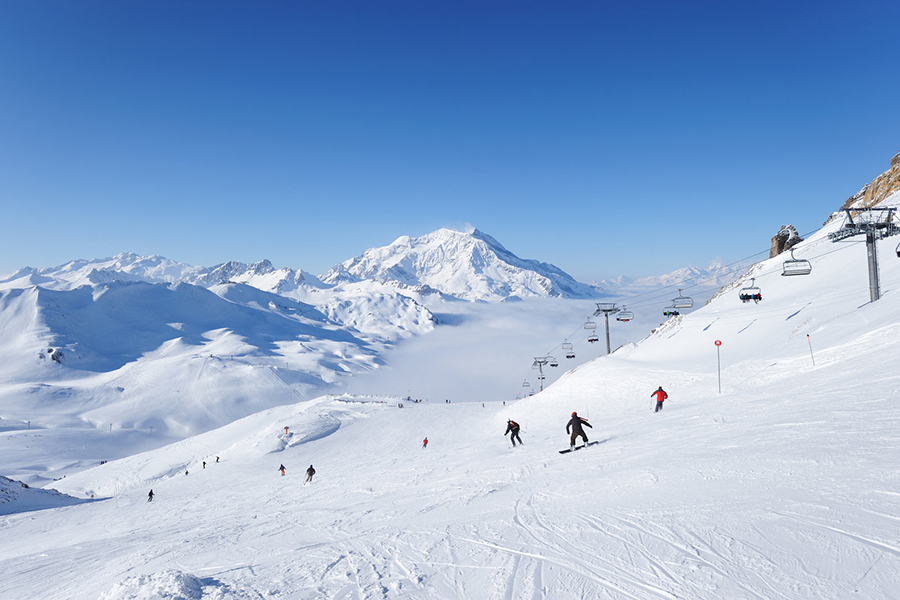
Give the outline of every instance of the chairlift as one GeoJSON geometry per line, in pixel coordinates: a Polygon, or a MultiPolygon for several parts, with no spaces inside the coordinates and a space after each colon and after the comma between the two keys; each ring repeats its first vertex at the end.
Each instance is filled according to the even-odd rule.
{"type": "Polygon", "coordinates": [[[669,307],[668,307],[663,310],[663,315],[669,317],[677,316],[680,314],[674,305],[669,307]]]}
{"type": "Polygon", "coordinates": [[[679,309],[682,308],[693,308],[693,301],[691,297],[687,297],[682,295],[682,290],[678,289],[680,295],[673,299],[673,308],[679,309]]]}
{"type": "Polygon", "coordinates": [[[530,383],[526,380],[525,380],[522,385],[523,388],[527,388],[530,387],[530,383]]]}
{"type": "Polygon", "coordinates": [[[762,297],[760,288],[755,286],[755,278],[751,278],[751,286],[742,288],[739,293],[740,300],[745,303],[752,301],[756,303],[762,300],[762,297]]]}
{"type": "Polygon", "coordinates": [[[616,319],[621,322],[628,322],[634,318],[634,313],[625,309],[623,304],[623,309],[618,313],[616,319]]]}
{"type": "Polygon", "coordinates": [[[575,355],[572,344],[566,341],[561,345],[562,349],[565,353],[565,357],[568,359],[572,359],[575,358],[575,355]]]}
{"type": "Polygon", "coordinates": [[[597,325],[597,324],[589,319],[588,319],[584,325],[584,329],[587,330],[592,330],[596,329],[597,325]]]}
{"type": "Polygon", "coordinates": [[[793,254],[793,248],[790,250],[791,254],[791,258],[787,260],[783,263],[783,276],[808,275],[811,271],[811,265],[808,260],[796,259],[793,254]]]}
{"type": "Polygon", "coordinates": [[[599,337],[595,334],[591,334],[588,338],[587,340],[589,343],[593,343],[599,341],[599,337]]]}
{"type": "Polygon", "coordinates": [[[560,365],[559,364],[556,358],[550,356],[549,361],[549,366],[552,367],[557,367],[560,365]]]}

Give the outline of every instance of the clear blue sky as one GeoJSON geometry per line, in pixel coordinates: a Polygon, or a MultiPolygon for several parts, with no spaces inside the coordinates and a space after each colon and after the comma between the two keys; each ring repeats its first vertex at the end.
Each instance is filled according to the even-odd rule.
{"type": "Polygon", "coordinates": [[[520,256],[554,263],[579,279],[656,274],[719,257],[728,262],[764,249],[781,224],[792,223],[802,232],[814,229],[850,195],[883,171],[900,147],[900,79],[897,75],[900,5],[897,1],[579,2],[381,0],[304,2],[0,0],[0,273],[131,251],[202,265],[263,259],[315,273],[402,235],[421,235],[440,227],[474,224],[520,256]]]}

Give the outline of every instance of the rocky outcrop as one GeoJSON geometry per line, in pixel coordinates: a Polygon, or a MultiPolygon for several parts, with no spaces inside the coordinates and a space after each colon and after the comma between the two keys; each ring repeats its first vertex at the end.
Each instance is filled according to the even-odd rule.
{"type": "Polygon", "coordinates": [[[866,208],[875,206],[894,193],[900,191],[900,151],[890,161],[891,167],[848,199],[841,208],[866,208]]]}
{"type": "Polygon", "coordinates": [[[803,240],[796,230],[793,225],[782,225],[778,233],[771,239],[770,258],[777,256],[783,252],[788,250],[803,240]]]}

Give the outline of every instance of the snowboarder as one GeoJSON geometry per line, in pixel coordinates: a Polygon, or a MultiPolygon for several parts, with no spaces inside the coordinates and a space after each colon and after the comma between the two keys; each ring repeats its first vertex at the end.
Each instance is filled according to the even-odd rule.
{"type": "Polygon", "coordinates": [[[656,391],[651,394],[651,397],[656,397],[656,403],[655,412],[661,411],[663,407],[663,403],[668,397],[667,393],[663,389],[661,385],[656,391]]]}
{"type": "Polygon", "coordinates": [[[307,473],[307,477],[306,482],[311,482],[313,476],[316,472],[312,465],[310,465],[306,472],[307,473]]]}
{"type": "Polygon", "coordinates": [[[576,412],[573,412],[566,428],[567,433],[570,433],[571,428],[570,445],[570,450],[574,450],[575,445],[575,441],[578,436],[581,436],[585,444],[588,444],[588,439],[582,427],[584,425],[590,428],[593,428],[586,420],[579,417],[576,412]]]}
{"type": "Polygon", "coordinates": [[[423,449],[427,447],[428,442],[428,438],[426,436],[423,441],[423,449]]]}
{"type": "Polygon", "coordinates": [[[523,444],[519,436],[520,426],[515,422],[511,420],[508,420],[508,426],[504,436],[508,433],[512,433],[510,439],[512,442],[512,446],[515,447],[517,439],[520,445],[523,444]]]}
{"type": "Polygon", "coordinates": [[[285,467],[282,463],[279,468],[280,471],[282,476],[284,476],[286,468],[285,467]]]}
{"type": "Polygon", "coordinates": [[[152,488],[149,492],[148,498],[148,502],[152,502],[154,495],[152,488]]]}

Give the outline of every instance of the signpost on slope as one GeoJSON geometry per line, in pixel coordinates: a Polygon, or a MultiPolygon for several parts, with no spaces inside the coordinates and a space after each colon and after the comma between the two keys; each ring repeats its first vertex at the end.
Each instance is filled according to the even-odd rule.
{"type": "Polygon", "coordinates": [[[810,336],[808,333],[807,336],[811,357],[813,366],[815,366],[813,351],[811,344],[810,336]]]}
{"type": "Polygon", "coordinates": [[[715,344],[717,352],[717,362],[718,384],[718,392],[721,393],[721,381],[720,358],[720,349],[722,342],[716,339],[715,344]]]}

